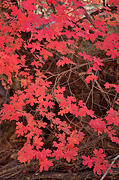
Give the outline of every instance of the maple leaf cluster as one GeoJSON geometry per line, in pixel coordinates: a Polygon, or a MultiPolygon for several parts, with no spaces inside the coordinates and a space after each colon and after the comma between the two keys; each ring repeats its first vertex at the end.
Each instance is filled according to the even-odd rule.
{"type": "MultiPolygon", "coordinates": [[[[113,143],[119,144],[119,140],[116,129],[119,125],[119,111],[110,106],[104,117],[97,117],[95,113],[92,109],[87,107],[87,102],[78,99],[70,89],[70,95],[66,94],[67,90],[65,85],[59,83],[62,76],[68,77],[67,84],[69,83],[69,79],[73,73],[78,75],[83,79],[83,83],[90,89],[92,83],[92,93],[95,83],[99,89],[100,88],[103,93],[104,98],[108,101],[104,91],[108,89],[112,88],[119,93],[119,85],[106,82],[102,90],[99,84],[98,72],[102,70],[104,63],[103,59],[96,56],[92,55],[81,48],[78,42],[82,38],[84,42],[92,43],[96,48],[105,51],[107,56],[113,59],[113,60],[119,56],[119,33],[115,33],[109,34],[108,29],[108,25],[111,19],[101,20],[105,15],[92,17],[87,12],[84,5],[88,4],[88,1],[66,0],[62,0],[61,3],[54,0],[39,1],[33,0],[25,0],[17,5],[8,1],[3,1],[3,7],[8,10],[3,13],[3,17],[1,14],[0,29],[0,66],[1,64],[0,73],[2,75],[7,75],[7,84],[13,85],[13,78],[16,78],[20,85],[20,89],[16,91],[10,98],[10,104],[4,104],[0,111],[1,121],[7,120],[16,121],[16,133],[18,137],[21,136],[25,137],[26,142],[18,153],[18,160],[22,163],[30,162],[33,158],[39,160],[40,171],[47,170],[54,165],[53,156],[57,161],[60,159],[64,159],[69,163],[76,160],[79,155],[79,148],[86,140],[86,134],[97,133],[98,137],[101,134],[107,134],[110,139],[113,143]],[[45,148],[45,142],[43,134],[47,128],[53,135],[51,146],[53,147],[45,148]],[[57,70],[54,74],[49,69],[53,62],[57,70]],[[42,10],[40,15],[36,13],[38,5],[42,10]],[[77,118],[79,122],[77,124],[72,120],[77,118]],[[58,106],[58,112],[55,112],[54,107],[58,106]],[[30,37],[23,38],[24,32],[27,37],[30,33],[30,37]],[[68,118],[68,115],[72,115],[73,119],[68,118]],[[30,59],[28,58],[29,54],[32,55],[30,59]],[[86,17],[83,22],[81,18],[86,17]],[[50,66],[44,70],[46,65],[50,66]]],[[[109,166],[109,163],[106,159],[106,155],[101,147],[98,151],[95,147],[93,150],[93,157],[81,156],[83,166],[88,165],[89,169],[93,167],[93,171],[99,175],[103,172],[104,173],[109,166]]],[[[119,25],[119,14],[117,11],[114,19],[115,27],[119,25]]],[[[111,16],[111,11],[108,7],[104,7],[106,14],[106,18],[111,16]]],[[[117,1],[110,0],[109,3],[115,5],[119,9],[117,1]]],[[[115,103],[119,105],[119,99],[117,95],[115,95],[115,103]]],[[[92,3],[101,3],[101,1],[92,0],[92,3]]]]}

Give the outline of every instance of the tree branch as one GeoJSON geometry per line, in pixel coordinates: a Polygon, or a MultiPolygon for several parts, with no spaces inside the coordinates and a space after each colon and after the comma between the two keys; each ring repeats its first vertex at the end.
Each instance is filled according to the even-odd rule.
{"type": "Polygon", "coordinates": [[[100,180],[103,180],[106,176],[110,170],[117,159],[119,159],[119,155],[117,155],[114,159],[109,167],[105,173],[100,180]]]}

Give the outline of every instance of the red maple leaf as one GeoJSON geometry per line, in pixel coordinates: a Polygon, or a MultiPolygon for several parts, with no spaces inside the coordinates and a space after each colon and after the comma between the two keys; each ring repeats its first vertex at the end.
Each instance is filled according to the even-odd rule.
{"type": "Polygon", "coordinates": [[[97,149],[93,149],[95,150],[93,151],[95,156],[97,156],[97,158],[102,158],[103,160],[105,156],[106,156],[103,151],[103,149],[99,149],[99,152],[97,149]]]}
{"type": "Polygon", "coordinates": [[[90,81],[97,80],[98,78],[98,76],[94,75],[90,75],[86,77],[85,81],[88,83],[90,83],[90,81]]]}
{"type": "Polygon", "coordinates": [[[70,59],[66,57],[62,57],[61,61],[60,59],[59,61],[58,59],[57,66],[62,66],[62,67],[66,64],[76,64],[70,60],[70,59]]]}
{"type": "Polygon", "coordinates": [[[83,156],[81,157],[85,160],[83,160],[83,165],[88,165],[89,169],[90,168],[94,165],[93,164],[92,158],[91,160],[89,156],[87,156],[89,157],[83,156]]]}
{"type": "Polygon", "coordinates": [[[91,56],[86,54],[87,53],[83,51],[83,53],[80,52],[78,53],[79,55],[84,57],[84,60],[88,59],[89,61],[93,61],[92,60],[91,56]]]}
{"type": "Polygon", "coordinates": [[[42,142],[42,138],[37,136],[36,136],[33,138],[34,142],[33,141],[34,147],[35,145],[37,150],[41,148],[42,147],[44,143],[42,142]]]}
{"type": "Polygon", "coordinates": [[[48,56],[53,56],[52,53],[44,49],[40,50],[40,55],[43,55],[44,59],[47,60],[48,56]]]}
{"type": "Polygon", "coordinates": [[[45,158],[41,161],[40,162],[40,172],[44,171],[43,170],[43,167],[45,171],[48,171],[49,167],[53,166],[53,165],[52,161],[50,161],[46,158],[45,158]]]}
{"type": "Polygon", "coordinates": [[[102,133],[106,128],[106,126],[105,122],[101,119],[97,118],[99,119],[92,120],[94,119],[91,120],[89,124],[90,124],[91,127],[94,128],[95,131],[98,131],[98,133],[102,133]]]}
{"type": "Polygon", "coordinates": [[[25,143],[23,148],[18,152],[18,159],[21,163],[25,163],[26,162],[30,163],[30,161],[34,158],[35,152],[33,149],[33,145],[32,147],[29,143],[25,143]]]}

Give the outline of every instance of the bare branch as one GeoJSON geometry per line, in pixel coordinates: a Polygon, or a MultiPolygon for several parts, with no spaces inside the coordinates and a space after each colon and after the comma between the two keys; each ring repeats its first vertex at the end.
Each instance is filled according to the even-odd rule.
{"type": "Polygon", "coordinates": [[[103,180],[110,170],[115,162],[119,157],[119,155],[117,155],[114,159],[109,167],[105,173],[100,180],[103,180]]]}

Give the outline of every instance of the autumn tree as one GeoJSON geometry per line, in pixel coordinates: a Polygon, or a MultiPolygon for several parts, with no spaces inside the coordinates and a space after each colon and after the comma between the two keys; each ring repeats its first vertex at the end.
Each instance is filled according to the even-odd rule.
{"type": "Polygon", "coordinates": [[[119,61],[119,10],[118,1],[114,0],[107,1],[94,0],[90,1],[65,0],[59,1],[51,0],[41,1],[35,0],[13,1],[8,0],[1,3],[0,36],[0,73],[2,81],[5,81],[13,90],[10,96],[10,104],[3,104],[1,111],[1,121],[7,120],[16,122],[16,135],[25,137],[25,143],[18,153],[18,160],[22,163],[29,163],[33,159],[39,161],[39,165],[40,171],[46,171],[57,163],[54,159],[58,161],[64,160],[75,167],[72,171],[79,172],[82,165],[93,168],[94,173],[100,175],[106,171],[110,164],[107,158],[110,154],[111,150],[105,147],[105,137],[110,143],[111,149],[113,146],[118,147],[119,141],[118,135],[119,115],[119,95],[118,75],[119,61]],[[95,8],[90,13],[87,9],[87,5],[91,4],[95,8]],[[15,88],[14,82],[17,82],[17,88],[15,88]],[[115,75],[116,79],[111,77],[115,75]]]}

